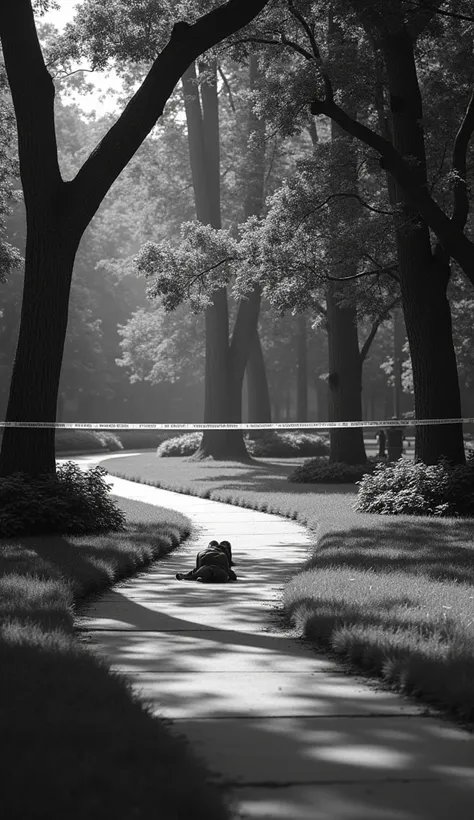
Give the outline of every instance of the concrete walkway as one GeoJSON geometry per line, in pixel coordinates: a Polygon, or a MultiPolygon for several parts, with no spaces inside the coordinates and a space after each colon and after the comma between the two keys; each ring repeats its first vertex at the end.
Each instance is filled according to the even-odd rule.
{"type": "MultiPolygon", "coordinates": [[[[114,494],[177,510],[190,517],[198,531],[197,539],[187,543],[139,577],[121,583],[86,610],[78,624],[91,646],[131,680],[134,686],[151,703],[156,714],[173,720],[173,730],[188,736],[196,752],[206,760],[217,780],[231,783],[236,802],[236,817],[264,820],[445,820],[453,814],[459,820],[472,818],[474,803],[474,736],[441,719],[430,717],[408,700],[386,692],[347,674],[303,643],[281,631],[274,616],[283,585],[308,554],[307,531],[286,519],[110,477],[114,494]],[[176,581],[175,572],[193,567],[196,551],[214,538],[231,540],[239,581],[229,585],[204,585],[176,581]]],[[[83,466],[96,464],[103,456],[76,459],[83,466]]]]}

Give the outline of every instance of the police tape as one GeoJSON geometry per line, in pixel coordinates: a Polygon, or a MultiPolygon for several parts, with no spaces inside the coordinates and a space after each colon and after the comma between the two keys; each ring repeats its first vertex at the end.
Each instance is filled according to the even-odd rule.
{"type": "Polygon", "coordinates": [[[469,424],[474,423],[474,418],[450,418],[448,419],[399,419],[319,422],[240,423],[143,423],[135,424],[102,422],[98,423],[62,422],[34,422],[0,421],[0,428],[31,428],[93,430],[166,430],[200,431],[207,430],[315,430],[353,428],[371,428],[426,426],[452,424],[469,424]]]}

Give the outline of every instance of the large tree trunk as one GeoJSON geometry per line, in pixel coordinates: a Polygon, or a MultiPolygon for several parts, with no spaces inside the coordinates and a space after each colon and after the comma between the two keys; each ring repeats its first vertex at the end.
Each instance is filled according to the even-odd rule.
{"type": "MultiPolygon", "coordinates": [[[[225,420],[231,423],[242,423],[242,395],[244,374],[250,354],[254,335],[257,331],[262,291],[257,286],[247,298],[240,301],[230,346],[228,340],[228,318],[227,323],[227,338],[224,346],[223,334],[212,333],[213,323],[206,327],[206,336],[212,348],[219,344],[223,347],[220,374],[225,363],[226,374],[217,381],[217,366],[206,371],[209,382],[206,388],[210,395],[212,383],[217,391],[224,389],[227,402],[225,420]]],[[[246,193],[244,208],[245,218],[260,213],[263,203],[265,149],[263,139],[248,146],[245,175],[246,193]]],[[[249,460],[241,430],[218,431],[204,431],[200,447],[194,456],[195,460],[210,457],[229,460],[249,460]]],[[[214,186],[217,193],[219,168],[218,119],[216,85],[202,87],[203,116],[204,128],[206,144],[206,160],[212,167],[214,186]]],[[[250,105],[248,117],[248,136],[264,134],[265,122],[257,117],[250,105]]],[[[258,62],[252,55],[249,67],[250,89],[254,88],[259,79],[258,62]]],[[[227,292],[222,290],[222,305],[214,304],[223,311],[224,301],[227,311],[227,292]]],[[[210,419],[210,404],[206,404],[209,413],[205,413],[205,421],[216,423],[216,418],[210,419]]],[[[209,349],[209,363],[214,363],[216,357],[209,349]]],[[[216,211],[214,227],[220,227],[220,209],[218,221],[216,211]]],[[[215,201],[220,201],[220,197],[214,196],[215,201]]]]}
{"type": "MultiPolygon", "coordinates": [[[[343,283],[329,282],[327,289],[327,322],[329,367],[328,388],[328,413],[329,421],[362,421],[362,359],[359,348],[357,322],[357,308],[355,303],[344,307],[340,305],[340,298],[346,294],[343,283]]],[[[335,179],[336,191],[339,186],[338,176],[344,167],[344,182],[350,190],[357,191],[358,185],[357,156],[354,140],[349,137],[331,120],[331,174],[335,179]]],[[[367,460],[362,428],[335,428],[330,430],[330,461],[351,464],[364,464],[367,460]]],[[[357,272],[357,261],[348,260],[340,277],[349,276],[357,272]]],[[[341,32],[338,24],[330,17],[330,33],[332,38],[339,39],[341,32]]],[[[332,253],[337,259],[339,252],[335,236],[332,253]]],[[[346,218],[350,218],[351,204],[345,207],[346,218]]]]}
{"type": "MultiPolygon", "coordinates": [[[[20,328],[10,387],[6,421],[31,421],[33,412],[35,421],[52,422],[56,421],[59,381],[67,324],[70,286],[77,243],[70,238],[65,239],[57,218],[52,213],[48,218],[44,213],[39,219],[34,216],[31,202],[28,217],[28,237],[25,256],[25,274],[20,328]]],[[[15,472],[23,472],[33,476],[56,473],[54,428],[5,428],[0,459],[0,476],[7,476],[15,472]]]]}
{"type": "MultiPolygon", "coordinates": [[[[412,362],[415,399],[415,413],[417,418],[461,418],[461,404],[456,360],[452,337],[451,313],[446,294],[449,277],[449,260],[438,245],[436,254],[432,252],[429,229],[410,202],[403,188],[395,182],[396,210],[396,238],[403,309],[412,362]]],[[[422,121],[423,113],[412,42],[408,34],[404,33],[383,37],[383,48],[390,90],[393,146],[403,155],[415,158],[418,162],[413,164],[413,174],[418,176],[421,184],[427,184],[427,170],[422,121]]],[[[462,425],[416,426],[415,457],[428,464],[434,464],[443,456],[454,463],[465,463],[462,425]]]]}
{"type": "MultiPolygon", "coordinates": [[[[248,420],[252,423],[270,423],[272,418],[271,413],[271,407],[267,375],[259,334],[256,332],[253,338],[250,355],[247,364],[246,374],[248,389],[248,420]]],[[[251,431],[251,437],[254,438],[257,431],[251,431]]]]}
{"type": "MultiPolygon", "coordinates": [[[[328,288],[327,303],[328,348],[329,358],[328,397],[329,421],[362,421],[362,362],[359,350],[357,327],[357,313],[355,305],[342,307],[338,302],[336,283],[331,283],[328,288]]],[[[367,461],[362,428],[330,429],[330,460],[334,462],[343,462],[349,464],[363,464],[367,461]]]]}
{"type": "MultiPolygon", "coordinates": [[[[186,72],[182,79],[188,134],[189,151],[197,219],[217,229],[221,228],[219,123],[216,67],[214,63],[214,75],[211,83],[206,82],[201,85],[201,96],[198,91],[196,70],[194,63],[186,72]]],[[[227,291],[224,287],[213,294],[213,303],[205,310],[205,391],[204,422],[211,424],[227,423],[232,421],[231,398],[230,394],[231,384],[229,344],[229,325],[227,291]]],[[[209,458],[218,459],[247,456],[242,434],[238,431],[215,430],[209,429],[204,431],[201,444],[193,457],[198,460],[209,458]]]]}

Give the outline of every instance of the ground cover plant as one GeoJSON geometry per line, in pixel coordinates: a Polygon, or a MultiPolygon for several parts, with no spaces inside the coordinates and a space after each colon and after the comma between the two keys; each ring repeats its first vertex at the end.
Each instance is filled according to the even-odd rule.
{"type": "Polygon", "coordinates": [[[357,486],[289,483],[288,476],[301,460],[258,460],[250,464],[211,461],[191,462],[183,458],[160,459],[149,454],[107,461],[109,472],[136,481],[293,518],[308,526],[314,539],[308,560],[283,591],[284,616],[310,640],[339,658],[351,668],[375,676],[399,691],[414,694],[466,721],[474,722],[474,695],[471,688],[474,671],[474,520],[449,517],[378,516],[353,510],[357,486]]]}
{"type": "Polygon", "coordinates": [[[186,743],[169,732],[166,722],[157,718],[132,694],[127,682],[78,642],[73,620],[75,608],[122,577],[126,577],[175,548],[190,532],[190,521],[176,512],[124,499],[115,499],[127,520],[122,532],[83,536],[50,536],[0,540],[0,649],[3,669],[0,678],[0,715],[2,738],[9,752],[2,766],[2,809],[9,819],[84,820],[146,818],[159,816],[171,820],[192,817],[201,820],[226,820],[229,815],[223,796],[207,785],[207,772],[194,757],[186,743]]]}

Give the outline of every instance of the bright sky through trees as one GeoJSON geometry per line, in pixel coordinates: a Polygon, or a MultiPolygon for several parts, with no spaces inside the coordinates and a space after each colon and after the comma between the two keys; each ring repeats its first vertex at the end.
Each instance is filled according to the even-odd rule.
{"type": "MultiPolygon", "coordinates": [[[[90,112],[96,110],[98,114],[115,110],[115,100],[113,96],[105,99],[100,98],[109,87],[120,89],[120,83],[115,77],[113,72],[96,71],[95,73],[86,73],[87,80],[96,86],[98,92],[85,95],[73,94],[72,96],[75,102],[86,112],[90,112]]],[[[65,24],[72,21],[75,11],[76,6],[80,4],[80,0],[58,0],[60,8],[56,10],[51,10],[38,19],[52,24],[60,30],[64,28],[65,24]]],[[[77,68],[83,67],[87,67],[84,61],[77,64],[77,68]]]]}

